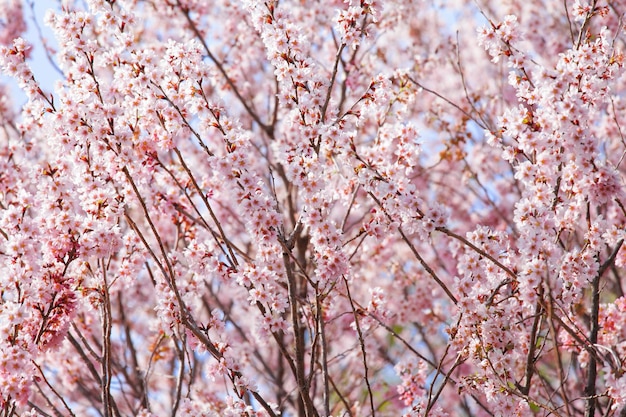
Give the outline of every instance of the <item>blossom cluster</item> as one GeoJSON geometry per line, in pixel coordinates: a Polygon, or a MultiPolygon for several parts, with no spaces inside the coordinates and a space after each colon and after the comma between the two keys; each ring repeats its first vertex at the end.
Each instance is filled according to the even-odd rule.
{"type": "Polygon", "coordinates": [[[557,7],[546,1],[469,3],[455,0],[440,4],[397,0],[267,1],[63,0],[49,10],[43,21],[53,32],[59,48],[48,58],[59,79],[50,86],[35,77],[33,52],[47,43],[31,33],[40,26],[27,1],[0,0],[0,68],[27,97],[23,105],[12,100],[9,84],[0,84],[0,415],[207,416],[453,416],[622,415],[626,409],[626,301],[624,290],[626,208],[624,124],[626,83],[622,50],[625,40],[619,2],[579,1],[557,7]]]}

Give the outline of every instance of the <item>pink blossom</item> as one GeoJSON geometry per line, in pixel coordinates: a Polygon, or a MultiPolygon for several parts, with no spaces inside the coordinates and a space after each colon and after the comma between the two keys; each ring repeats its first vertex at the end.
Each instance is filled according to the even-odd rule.
{"type": "Polygon", "coordinates": [[[35,415],[178,415],[191,416],[366,415],[393,416],[584,415],[585,409],[617,416],[624,409],[625,307],[623,292],[625,203],[624,77],[619,4],[577,1],[566,5],[540,1],[431,4],[427,2],[331,0],[324,3],[245,0],[139,2],[132,0],[60,1],[40,23],[25,2],[0,0],[0,68],[6,76],[0,91],[0,415],[35,415]],[[49,57],[59,80],[53,85],[35,76],[39,53],[51,39],[39,39],[36,28],[47,24],[59,48],[49,57]],[[25,102],[10,97],[15,86],[27,93],[25,102]]]}

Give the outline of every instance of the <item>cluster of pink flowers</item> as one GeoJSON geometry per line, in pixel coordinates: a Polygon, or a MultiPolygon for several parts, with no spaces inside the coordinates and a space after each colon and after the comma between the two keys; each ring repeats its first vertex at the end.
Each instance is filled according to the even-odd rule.
{"type": "Polygon", "coordinates": [[[12,101],[9,83],[0,84],[0,416],[54,415],[303,416],[620,416],[626,409],[625,193],[626,111],[621,2],[579,1],[557,7],[546,1],[431,4],[398,0],[307,1],[63,0],[44,16],[59,45],[49,64],[58,69],[59,81],[49,86],[36,78],[32,51],[45,46],[30,31],[29,1],[0,0],[0,68],[28,98],[21,107],[12,101]]]}

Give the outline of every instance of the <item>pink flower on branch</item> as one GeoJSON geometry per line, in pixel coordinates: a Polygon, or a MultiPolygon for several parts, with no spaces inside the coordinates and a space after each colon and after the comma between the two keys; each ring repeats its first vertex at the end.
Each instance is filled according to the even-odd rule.
{"type": "Polygon", "coordinates": [[[0,89],[0,415],[54,415],[355,416],[622,415],[625,400],[624,233],[624,83],[620,5],[578,1],[560,8],[544,1],[430,4],[400,1],[255,1],[231,2],[102,0],[64,1],[45,15],[59,47],[52,59],[60,78],[53,86],[38,79],[36,51],[46,43],[29,31],[28,2],[0,1],[0,67],[27,96],[25,104],[11,101],[9,86],[0,89]]]}

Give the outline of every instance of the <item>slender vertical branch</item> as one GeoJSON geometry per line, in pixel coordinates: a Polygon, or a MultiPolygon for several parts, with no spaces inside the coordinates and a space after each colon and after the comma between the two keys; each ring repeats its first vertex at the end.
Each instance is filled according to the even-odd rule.
{"type": "Polygon", "coordinates": [[[337,73],[339,63],[341,60],[341,56],[347,44],[342,43],[338,49],[336,55],[330,82],[328,88],[327,94],[321,111],[321,120],[323,124],[326,118],[326,113],[332,94],[332,92],[337,73]]]}
{"type": "Polygon", "coordinates": [[[102,337],[103,341],[102,348],[102,360],[101,367],[102,379],[101,383],[102,391],[102,398],[104,417],[113,417],[113,410],[111,392],[111,378],[112,374],[111,369],[111,342],[112,320],[111,307],[106,269],[104,263],[100,261],[102,272],[101,304],[102,314],[102,337]]]}
{"type": "Polygon", "coordinates": [[[360,349],[362,354],[364,371],[364,379],[367,387],[371,412],[372,417],[375,417],[375,411],[373,391],[372,390],[368,375],[369,371],[367,363],[367,352],[366,352],[364,339],[360,325],[358,316],[356,308],[350,292],[349,285],[347,280],[344,275],[343,279],[346,289],[346,293],[351,306],[357,332],[359,340],[360,349]]]}
{"type": "Polygon", "coordinates": [[[118,294],[118,309],[120,317],[120,320],[124,328],[126,342],[130,352],[130,357],[132,364],[132,375],[134,376],[134,380],[132,383],[133,388],[140,399],[142,408],[149,409],[149,401],[147,389],[145,381],[145,376],[141,375],[138,357],[138,353],[132,338],[131,329],[131,325],[126,316],[122,294],[118,294]]]}
{"type": "Polygon", "coordinates": [[[582,24],[576,41],[574,45],[574,49],[578,49],[581,45],[586,34],[592,17],[596,14],[597,10],[596,11],[597,0],[592,0],[592,4],[588,5],[589,9],[586,14],[582,24]]]}
{"type": "Polygon", "coordinates": [[[300,325],[300,314],[298,310],[298,293],[296,277],[294,275],[289,252],[291,249],[289,246],[293,245],[293,242],[288,242],[284,237],[280,237],[283,248],[283,262],[287,276],[287,281],[289,297],[290,313],[293,327],[296,369],[296,377],[301,400],[303,404],[306,417],[318,415],[309,394],[309,387],[305,373],[305,363],[304,340],[300,325]]]}
{"type": "MultiPolygon", "coordinates": [[[[595,346],[598,340],[599,324],[600,290],[600,280],[605,271],[612,265],[624,241],[620,240],[609,257],[600,267],[592,282],[592,301],[590,315],[590,329],[589,342],[595,346]]],[[[597,360],[594,355],[590,355],[588,367],[588,371],[584,394],[586,398],[585,417],[593,417],[597,406],[596,391],[597,369],[597,360]]]]}
{"type": "MultiPolygon", "coordinates": [[[[586,398],[585,417],[592,417],[595,415],[596,403],[596,398],[595,393],[596,389],[597,369],[597,363],[596,358],[592,355],[590,355],[589,359],[587,379],[584,391],[584,394],[586,398]]],[[[597,339],[599,327],[598,319],[599,313],[599,285],[600,277],[598,273],[594,278],[592,282],[592,300],[590,320],[590,331],[589,342],[595,345],[597,343],[597,339]]]]}
{"type": "Polygon", "coordinates": [[[534,373],[535,357],[537,336],[539,329],[539,324],[543,316],[543,309],[540,303],[536,303],[533,322],[530,335],[529,350],[526,360],[525,373],[525,380],[524,385],[519,387],[520,391],[525,395],[528,395],[530,391],[532,377],[534,373]]]}
{"type": "Polygon", "coordinates": [[[318,326],[317,330],[321,337],[321,362],[322,372],[323,388],[324,416],[330,416],[330,396],[329,381],[328,358],[328,346],[326,337],[323,305],[321,301],[321,296],[318,292],[316,287],[316,313],[318,326]]]}
{"type": "Polygon", "coordinates": [[[179,371],[176,380],[176,384],[173,407],[172,408],[172,417],[175,417],[179,407],[182,395],[184,372],[185,374],[185,361],[184,332],[183,337],[180,341],[180,347],[178,344],[178,340],[174,339],[174,346],[177,354],[179,366],[179,371]]]}

